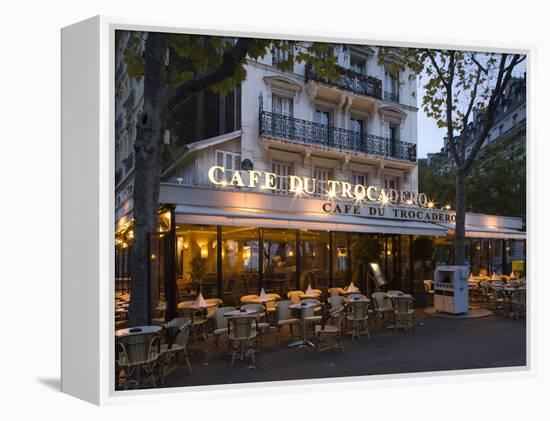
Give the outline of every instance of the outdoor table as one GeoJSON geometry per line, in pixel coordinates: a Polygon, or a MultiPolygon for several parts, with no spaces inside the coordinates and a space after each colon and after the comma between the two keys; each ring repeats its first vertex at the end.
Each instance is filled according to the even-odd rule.
{"type": "Polygon", "coordinates": [[[341,295],[347,296],[353,294],[361,294],[361,291],[358,289],[352,291],[346,290],[340,294],[343,294],[341,295]]]}
{"type": "Polygon", "coordinates": [[[307,340],[307,335],[306,322],[305,311],[311,308],[316,307],[320,304],[316,303],[303,302],[299,304],[293,304],[288,307],[291,309],[296,310],[300,310],[300,317],[302,328],[302,339],[299,340],[288,345],[290,347],[299,347],[301,348],[309,346],[314,347],[313,343],[307,340]]]}
{"type": "Polygon", "coordinates": [[[346,303],[357,302],[365,302],[370,303],[371,300],[367,298],[355,297],[357,298],[346,298],[345,301],[346,303]]]}
{"type": "Polygon", "coordinates": [[[224,313],[224,317],[228,317],[249,316],[253,314],[257,313],[257,310],[249,309],[244,309],[244,311],[242,310],[235,310],[224,313]]]}
{"type": "Polygon", "coordinates": [[[143,326],[139,326],[131,328],[127,328],[121,329],[116,331],[115,334],[116,337],[120,337],[130,335],[148,333],[156,333],[161,332],[162,328],[161,326],[153,325],[147,325],[143,326]],[[139,331],[132,331],[134,330],[138,330],[139,328],[139,331]]]}

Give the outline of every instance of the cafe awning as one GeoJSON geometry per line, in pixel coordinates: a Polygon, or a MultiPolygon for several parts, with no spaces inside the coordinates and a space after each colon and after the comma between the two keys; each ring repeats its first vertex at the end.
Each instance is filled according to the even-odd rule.
{"type": "Polygon", "coordinates": [[[279,212],[240,208],[228,208],[182,205],[178,205],[175,210],[176,216],[176,223],[181,224],[217,225],[234,226],[250,226],[268,228],[298,229],[355,232],[416,235],[447,236],[446,229],[433,223],[416,221],[395,220],[379,218],[370,218],[358,216],[328,214],[309,212],[294,213],[290,212],[279,212]]]}
{"type": "MultiPolygon", "coordinates": [[[[504,239],[511,239],[526,240],[526,232],[517,229],[487,226],[483,226],[465,225],[466,233],[466,238],[481,238],[504,239]]],[[[454,234],[455,225],[447,223],[438,223],[438,225],[445,228],[450,235],[454,234]]]]}

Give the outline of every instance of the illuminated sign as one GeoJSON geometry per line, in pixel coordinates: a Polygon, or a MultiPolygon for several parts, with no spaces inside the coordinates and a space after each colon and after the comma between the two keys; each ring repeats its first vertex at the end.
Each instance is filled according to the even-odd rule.
{"type": "MultiPolygon", "coordinates": [[[[384,205],[390,204],[397,205],[417,206],[430,209],[435,206],[428,198],[426,194],[394,189],[385,189],[378,186],[366,186],[359,184],[353,184],[343,181],[330,180],[322,181],[309,177],[288,175],[288,190],[297,196],[308,195],[312,196],[322,190],[327,199],[355,201],[355,203],[372,202],[384,205]]],[[[212,166],[208,172],[208,178],[211,184],[220,187],[234,187],[256,189],[271,191],[277,189],[277,174],[270,172],[251,170],[239,170],[229,171],[221,166],[212,166]]]]}

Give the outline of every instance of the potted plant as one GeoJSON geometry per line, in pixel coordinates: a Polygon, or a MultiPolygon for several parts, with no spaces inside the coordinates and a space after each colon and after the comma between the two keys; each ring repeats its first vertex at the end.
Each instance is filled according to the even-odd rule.
{"type": "Polygon", "coordinates": [[[207,260],[198,256],[194,256],[191,261],[191,272],[190,272],[192,284],[198,289],[198,287],[206,270],[207,260]]]}
{"type": "Polygon", "coordinates": [[[371,262],[378,262],[382,250],[382,246],[378,238],[374,236],[367,235],[358,237],[351,245],[350,248],[352,254],[359,262],[359,277],[361,284],[361,290],[368,292],[368,286],[366,281],[367,265],[371,262]]]}

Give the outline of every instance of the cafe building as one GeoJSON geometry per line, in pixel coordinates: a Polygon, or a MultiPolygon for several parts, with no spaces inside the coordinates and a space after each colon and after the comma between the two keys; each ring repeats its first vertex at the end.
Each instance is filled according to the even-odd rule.
{"type": "MultiPolygon", "coordinates": [[[[325,79],[298,62],[292,72],[280,72],[275,65],[288,52],[274,50],[259,61],[247,61],[247,79],[228,95],[201,93],[173,116],[165,135],[165,164],[160,187],[159,232],[149,234],[149,268],[154,300],[162,300],[168,287],[182,300],[201,292],[205,298],[219,298],[229,305],[238,304],[239,297],[264,290],[284,295],[289,291],[316,288],[342,287],[352,282],[367,294],[377,287],[371,278],[366,262],[377,261],[387,282],[387,288],[414,293],[431,274],[430,269],[441,264],[453,264],[454,210],[418,191],[416,83],[410,83],[407,72],[393,73],[391,55],[379,60],[377,47],[334,45],[342,77],[336,81],[325,79]],[[434,247],[430,258],[423,257],[427,238],[434,247]]],[[[466,264],[474,275],[525,270],[525,233],[522,219],[469,213],[466,219],[466,264]]],[[[131,93],[117,97],[117,113],[129,124],[117,130],[117,164],[121,169],[116,188],[116,289],[123,292],[130,290],[129,264],[132,248],[132,148],[127,148],[127,157],[123,159],[124,142],[133,142],[128,127],[140,111],[139,86],[129,87],[131,93]]]]}

